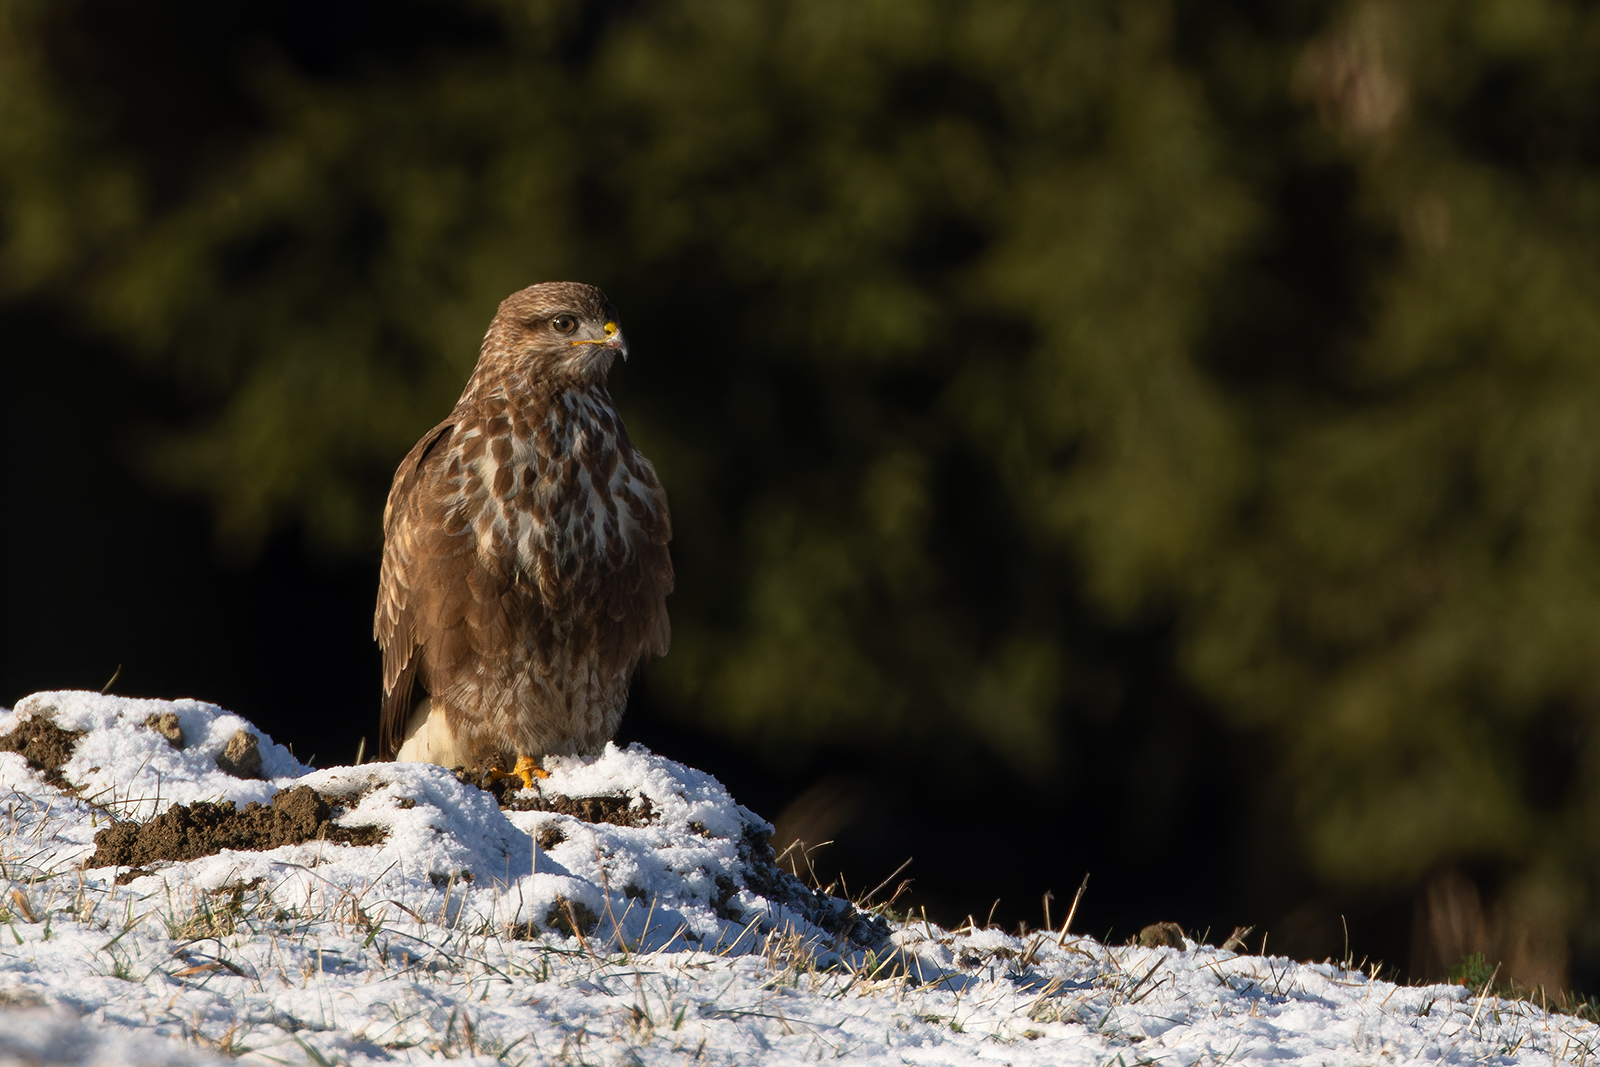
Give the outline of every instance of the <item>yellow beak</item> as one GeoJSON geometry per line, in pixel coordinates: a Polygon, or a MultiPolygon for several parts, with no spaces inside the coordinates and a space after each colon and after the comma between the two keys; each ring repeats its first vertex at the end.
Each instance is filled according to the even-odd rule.
{"type": "Polygon", "coordinates": [[[606,336],[602,339],[582,340],[575,340],[568,343],[572,345],[605,345],[619,350],[624,360],[628,359],[628,349],[616,323],[612,321],[608,321],[602,326],[606,336]]]}

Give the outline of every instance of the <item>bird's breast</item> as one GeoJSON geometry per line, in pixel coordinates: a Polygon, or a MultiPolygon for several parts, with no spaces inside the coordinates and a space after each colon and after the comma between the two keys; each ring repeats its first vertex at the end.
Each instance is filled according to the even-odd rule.
{"type": "Polygon", "coordinates": [[[540,413],[504,413],[463,428],[458,445],[463,460],[457,484],[462,509],[477,537],[479,555],[528,576],[549,600],[622,565],[649,536],[639,518],[655,490],[641,479],[638,459],[632,455],[615,410],[585,398],[568,398],[540,413]]]}

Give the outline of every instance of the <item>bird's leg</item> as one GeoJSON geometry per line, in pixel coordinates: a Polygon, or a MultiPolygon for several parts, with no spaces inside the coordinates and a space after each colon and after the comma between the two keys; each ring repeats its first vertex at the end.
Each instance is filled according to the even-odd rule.
{"type": "Polygon", "coordinates": [[[520,755],[512,773],[523,781],[525,788],[533,788],[535,778],[549,778],[549,772],[545,771],[534,757],[527,755],[520,755]]]}
{"type": "Polygon", "coordinates": [[[533,788],[535,779],[549,777],[549,772],[545,771],[534,757],[527,755],[520,755],[515,765],[511,771],[503,771],[496,767],[490,769],[490,774],[495,778],[517,778],[521,780],[524,788],[533,788]]]}

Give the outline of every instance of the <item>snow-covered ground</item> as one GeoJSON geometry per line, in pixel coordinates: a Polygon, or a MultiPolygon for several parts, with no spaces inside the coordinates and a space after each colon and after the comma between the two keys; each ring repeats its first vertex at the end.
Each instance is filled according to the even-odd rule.
{"type": "Polygon", "coordinates": [[[447,1059],[518,1064],[782,1064],[838,1059],[904,1064],[1165,1064],[1586,1063],[1600,1050],[1600,1027],[1529,1004],[1479,997],[1458,986],[1400,987],[1333,964],[1307,965],[1184,942],[1184,948],[1109,947],[1087,938],[942,929],[919,920],[893,922],[807,889],[772,865],[765,824],[708,775],[633,747],[590,760],[554,760],[539,793],[511,794],[513,811],[437,766],[381,763],[312,771],[241,719],[211,705],[45,692],[0,715],[0,738],[36,737],[28,750],[0,755],[0,1064],[392,1063],[447,1059]],[[231,848],[200,856],[237,818],[255,833],[315,836],[262,851],[231,848]],[[197,858],[93,866],[99,832],[101,848],[160,849],[197,858]],[[195,806],[135,835],[136,824],[198,801],[234,801],[238,809],[195,806]]]}

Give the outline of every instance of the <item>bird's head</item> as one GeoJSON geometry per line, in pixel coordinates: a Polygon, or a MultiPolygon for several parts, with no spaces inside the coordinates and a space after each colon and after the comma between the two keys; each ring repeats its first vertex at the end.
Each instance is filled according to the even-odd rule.
{"type": "Polygon", "coordinates": [[[492,363],[500,370],[528,376],[531,381],[567,381],[580,386],[604,381],[617,353],[627,360],[628,350],[615,310],[600,288],[576,282],[545,282],[518,291],[502,301],[485,337],[478,369],[485,370],[492,363]]]}

